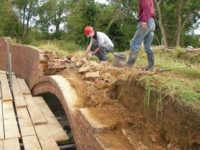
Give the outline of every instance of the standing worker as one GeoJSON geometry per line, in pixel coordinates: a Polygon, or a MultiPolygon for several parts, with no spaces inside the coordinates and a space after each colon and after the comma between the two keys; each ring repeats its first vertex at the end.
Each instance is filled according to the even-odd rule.
{"type": "Polygon", "coordinates": [[[153,71],[154,65],[154,54],[152,50],[151,46],[153,39],[155,28],[154,14],[155,15],[153,0],[139,0],[138,19],[138,23],[137,30],[130,44],[130,52],[128,61],[126,64],[126,66],[131,67],[133,66],[137,58],[138,53],[142,42],[144,41],[144,45],[145,51],[147,55],[148,59],[148,66],[147,66],[143,69],[153,71]]]}
{"type": "Polygon", "coordinates": [[[92,55],[96,55],[99,59],[101,61],[106,61],[107,59],[107,53],[112,51],[114,49],[114,45],[111,40],[105,33],[99,32],[94,31],[93,27],[89,26],[86,26],[85,29],[85,33],[87,37],[90,37],[90,42],[87,48],[86,52],[86,56],[88,56],[88,54],[91,50],[92,55]]]}

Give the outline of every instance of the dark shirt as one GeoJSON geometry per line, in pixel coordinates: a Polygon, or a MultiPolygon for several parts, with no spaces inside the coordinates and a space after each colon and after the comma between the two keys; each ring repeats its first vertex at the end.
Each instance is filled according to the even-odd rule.
{"type": "Polygon", "coordinates": [[[139,0],[139,5],[138,16],[138,20],[143,22],[147,22],[150,18],[154,18],[155,13],[154,8],[153,0],[139,0]]]}

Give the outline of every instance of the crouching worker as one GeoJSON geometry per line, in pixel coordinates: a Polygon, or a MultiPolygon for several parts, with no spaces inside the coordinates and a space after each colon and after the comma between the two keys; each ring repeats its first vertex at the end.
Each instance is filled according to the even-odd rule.
{"type": "Polygon", "coordinates": [[[114,45],[111,40],[105,33],[94,31],[93,27],[89,26],[86,26],[85,29],[85,33],[88,38],[90,38],[90,42],[87,48],[86,52],[86,56],[88,56],[89,52],[90,52],[90,50],[92,55],[96,55],[99,59],[101,61],[106,61],[107,59],[107,53],[113,51],[114,47],[114,45]]]}

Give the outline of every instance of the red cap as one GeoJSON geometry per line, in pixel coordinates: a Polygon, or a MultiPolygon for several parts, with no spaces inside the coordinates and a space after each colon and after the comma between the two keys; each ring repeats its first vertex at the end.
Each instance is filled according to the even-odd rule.
{"type": "Polygon", "coordinates": [[[85,28],[85,32],[86,36],[89,36],[92,31],[93,33],[93,27],[91,26],[86,26],[85,28]]]}

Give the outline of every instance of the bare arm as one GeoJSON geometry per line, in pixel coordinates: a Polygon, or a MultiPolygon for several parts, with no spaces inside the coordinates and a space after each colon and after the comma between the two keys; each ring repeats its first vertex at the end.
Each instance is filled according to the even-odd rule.
{"type": "Polygon", "coordinates": [[[90,53],[91,48],[91,44],[89,44],[86,50],[86,51],[85,55],[88,56],[89,51],[90,53]]]}

